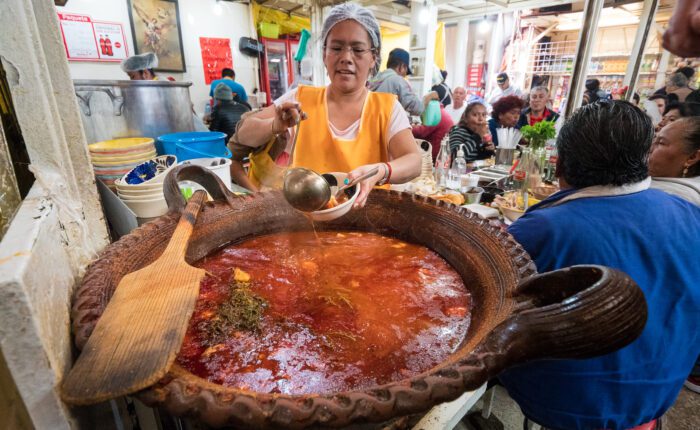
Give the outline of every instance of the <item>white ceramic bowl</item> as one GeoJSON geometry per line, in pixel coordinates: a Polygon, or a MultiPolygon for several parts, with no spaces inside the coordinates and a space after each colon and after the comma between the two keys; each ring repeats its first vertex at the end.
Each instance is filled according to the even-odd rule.
{"type": "Polygon", "coordinates": [[[145,190],[154,190],[163,188],[163,183],[155,183],[147,182],[139,184],[127,184],[122,182],[121,178],[114,181],[114,183],[120,191],[145,190]]]}
{"type": "Polygon", "coordinates": [[[165,214],[168,209],[167,204],[164,197],[153,200],[122,200],[134,213],[139,218],[149,218],[158,217],[165,214]]]}
{"type": "MultiPolygon", "coordinates": [[[[308,215],[315,221],[328,221],[336,219],[344,215],[349,212],[358,196],[360,188],[358,184],[352,188],[352,194],[347,201],[333,208],[312,212],[308,215]]],[[[329,180],[330,179],[329,183],[333,181],[329,177],[329,176],[335,179],[336,184],[342,185],[347,175],[346,173],[336,172],[331,172],[323,175],[329,180]]],[[[334,195],[338,187],[337,185],[331,185],[331,195],[334,195]]]]}
{"type": "Polygon", "coordinates": [[[196,165],[207,168],[217,175],[231,192],[232,186],[230,168],[232,160],[221,157],[216,157],[214,158],[205,158],[191,159],[180,162],[179,165],[185,165],[189,164],[196,165]]]}
{"type": "Polygon", "coordinates": [[[173,155],[164,155],[160,156],[154,157],[135,166],[124,174],[119,183],[129,186],[134,186],[158,183],[162,184],[168,172],[177,165],[177,158],[173,155]],[[131,175],[133,180],[142,180],[136,172],[145,173],[144,169],[151,174],[155,172],[155,175],[149,179],[136,184],[130,184],[126,182],[131,175]],[[153,169],[153,165],[155,166],[155,170],[153,169]]]}
{"type": "Polygon", "coordinates": [[[117,190],[120,195],[131,197],[136,197],[150,195],[163,195],[163,191],[162,186],[158,188],[134,189],[130,189],[118,188],[117,190]]]}
{"type": "Polygon", "coordinates": [[[156,191],[145,194],[133,194],[123,193],[118,190],[117,191],[118,196],[123,200],[156,200],[164,198],[164,195],[162,191],[156,191]]]}
{"type": "Polygon", "coordinates": [[[512,222],[516,221],[518,219],[523,215],[525,211],[507,206],[500,206],[499,208],[503,214],[505,218],[512,222]]]}

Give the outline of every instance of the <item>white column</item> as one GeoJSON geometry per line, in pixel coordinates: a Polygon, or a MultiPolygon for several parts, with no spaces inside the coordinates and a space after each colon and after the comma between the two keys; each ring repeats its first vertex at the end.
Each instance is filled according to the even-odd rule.
{"type": "MultiPolygon", "coordinates": [[[[0,4],[0,28],[12,30],[0,32],[0,55],[17,116],[36,181],[14,218],[0,245],[0,341],[0,349],[35,429],[63,429],[77,428],[70,409],[62,403],[57,386],[71,365],[70,306],[73,287],[87,264],[109,241],[68,65],[54,3],[46,0],[2,0],[0,4]]],[[[102,423],[94,423],[95,428],[103,428],[102,423]]]]}
{"type": "Polygon", "coordinates": [[[437,8],[431,0],[426,2],[420,1],[414,1],[411,3],[410,46],[410,51],[411,63],[408,67],[418,64],[418,71],[414,70],[415,75],[409,78],[414,90],[418,94],[423,94],[429,91],[432,85],[432,69],[434,62],[434,54],[437,25],[437,8]]]}
{"type": "Polygon", "coordinates": [[[666,73],[670,59],[671,53],[663,48],[662,53],[657,70],[655,84],[654,88],[660,88],[666,86],[666,73]]]}
{"type": "Polygon", "coordinates": [[[495,76],[498,74],[503,56],[504,18],[502,14],[498,14],[495,27],[492,32],[492,37],[489,43],[488,68],[488,72],[485,83],[486,93],[488,95],[494,86],[495,80],[495,76]]]}
{"type": "Polygon", "coordinates": [[[313,72],[312,81],[314,86],[324,86],[326,82],[326,73],[323,61],[323,45],[324,41],[321,38],[324,16],[324,9],[320,0],[313,0],[311,7],[311,23],[313,72]]]}
{"type": "Polygon", "coordinates": [[[467,58],[469,27],[469,21],[466,19],[462,19],[458,22],[457,37],[457,41],[454,51],[453,51],[448,48],[448,52],[452,52],[456,55],[455,66],[455,76],[453,79],[454,84],[453,88],[460,86],[464,87],[466,83],[467,58]]]}

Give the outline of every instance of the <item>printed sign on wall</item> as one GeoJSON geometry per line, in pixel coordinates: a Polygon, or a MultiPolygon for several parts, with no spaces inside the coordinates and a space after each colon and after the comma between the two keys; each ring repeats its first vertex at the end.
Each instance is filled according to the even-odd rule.
{"type": "Polygon", "coordinates": [[[128,57],[128,49],[126,45],[122,24],[102,21],[93,21],[90,16],[62,13],[58,13],[62,36],[67,56],[70,61],[93,61],[116,62],[128,57]]]}
{"type": "Polygon", "coordinates": [[[226,38],[209,38],[199,37],[204,71],[205,82],[208,86],[214,80],[221,78],[221,72],[223,68],[233,68],[232,55],[230,45],[230,39],[226,38]]]}

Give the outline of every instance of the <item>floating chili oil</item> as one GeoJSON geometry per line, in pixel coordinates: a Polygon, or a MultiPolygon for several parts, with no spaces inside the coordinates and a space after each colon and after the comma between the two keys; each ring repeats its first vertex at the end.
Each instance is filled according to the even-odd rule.
{"type": "Polygon", "coordinates": [[[208,272],[201,284],[199,298],[177,361],[187,370],[214,383],[261,392],[295,394],[336,392],[360,389],[414,376],[444,361],[464,340],[470,321],[470,296],[459,275],[445,260],[427,248],[371,233],[347,232],[297,232],[262,236],[223,249],[194,264],[208,272]],[[244,323],[236,323],[237,316],[244,315],[244,323]]]}

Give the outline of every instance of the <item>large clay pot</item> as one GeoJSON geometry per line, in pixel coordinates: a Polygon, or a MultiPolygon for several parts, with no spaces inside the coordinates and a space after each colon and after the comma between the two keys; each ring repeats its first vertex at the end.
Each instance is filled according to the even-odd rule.
{"type": "MultiPolygon", "coordinates": [[[[303,428],[313,426],[340,427],[359,422],[380,422],[398,416],[426,410],[438,403],[455,399],[467,390],[475,389],[507,368],[531,360],[546,358],[587,358],[611,352],[632,342],[642,331],[646,321],[646,303],[640,289],[624,273],[600,266],[578,266],[539,275],[526,252],[506,233],[490,225],[465,209],[443,202],[392,191],[374,190],[365,208],[352,211],[344,217],[315,227],[324,230],[336,229],[370,231],[426,246],[444,257],[462,277],[471,292],[473,302],[472,321],[468,334],[457,351],[441,364],[415,377],[360,391],[311,395],[266,394],[225,387],[204,380],[175,365],[161,381],[137,395],[148,404],[161,406],[176,415],[194,417],[212,426],[232,425],[247,428],[303,428]]],[[[197,181],[210,191],[215,200],[206,204],[199,215],[186,260],[193,262],[228,244],[268,233],[310,229],[309,220],[289,206],[279,192],[234,198],[216,176],[196,166],[180,166],[171,172],[165,180],[165,194],[171,209],[169,213],[139,228],[108,247],[89,268],[74,298],[72,313],[76,344],[82,349],[121,277],[154,261],[166,246],[184,204],[175,179],[197,181]]]]}

